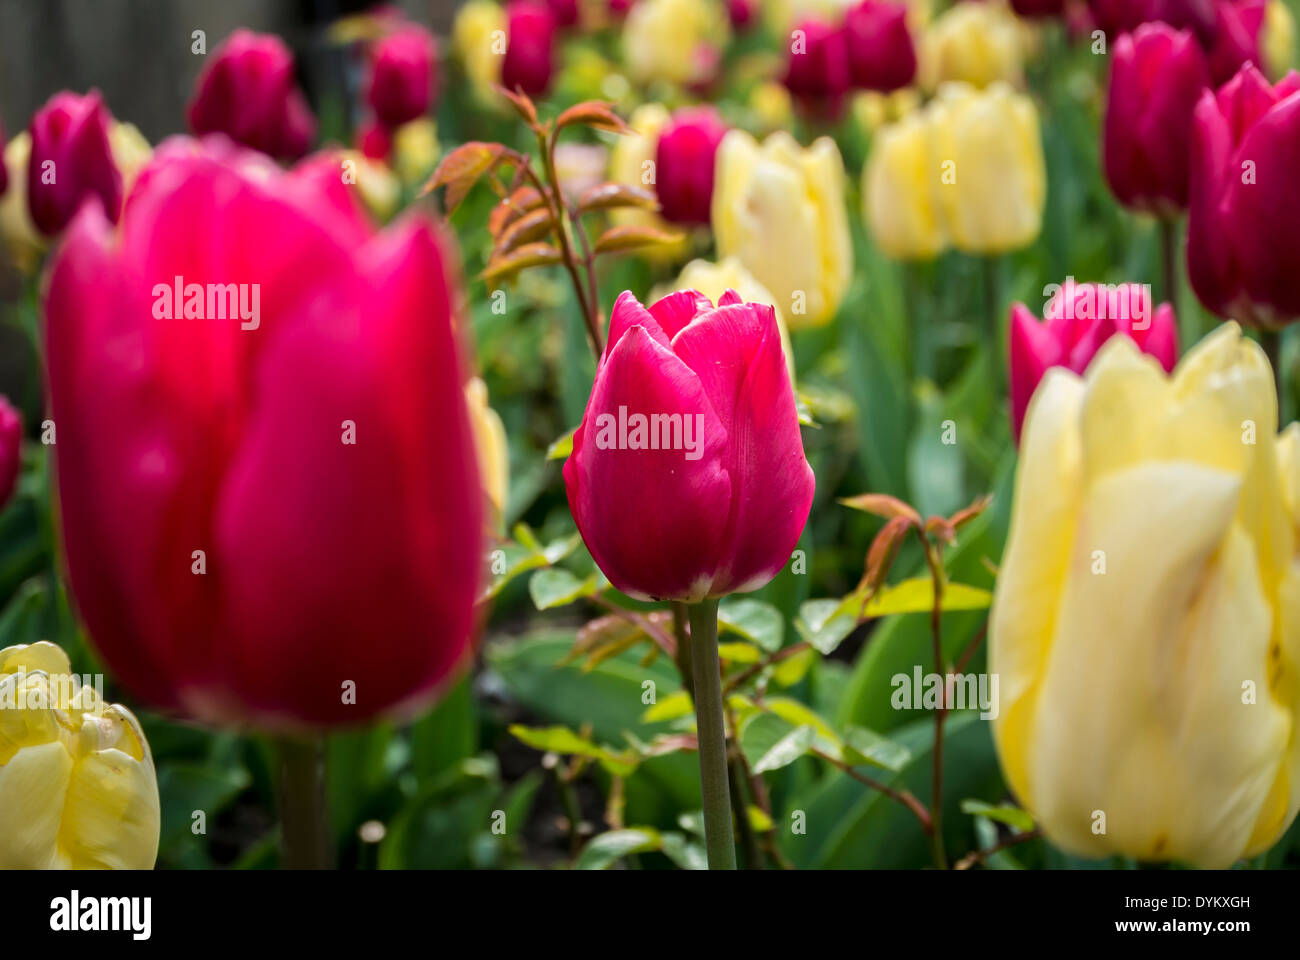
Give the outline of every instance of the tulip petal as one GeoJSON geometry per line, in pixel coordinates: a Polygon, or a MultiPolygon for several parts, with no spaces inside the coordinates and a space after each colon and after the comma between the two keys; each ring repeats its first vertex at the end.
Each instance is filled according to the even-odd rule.
{"type": "Polygon", "coordinates": [[[72,769],[72,760],[61,740],[22,749],[0,768],[0,809],[4,809],[6,829],[0,831],[0,869],[46,869],[67,866],[57,859],[57,846],[65,796],[72,769]]]}

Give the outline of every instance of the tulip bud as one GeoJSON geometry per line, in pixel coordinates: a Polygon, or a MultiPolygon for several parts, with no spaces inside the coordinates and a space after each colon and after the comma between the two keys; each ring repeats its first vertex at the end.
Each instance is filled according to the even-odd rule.
{"type": "Polygon", "coordinates": [[[1118,199],[1127,206],[1170,217],[1187,205],[1188,171],[1192,118],[1198,99],[1210,80],[1204,54],[1190,31],[1178,31],[1160,22],[1141,25],[1134,34],[1122,34],[1115,43],[1106,111],[1103,148],[1104,168],[1108,183],[1118,199]]]}
{"type": "Polygon", "coordinates": [[[218,47],[200,75],[187,112],[190,129],[197,134],[216,132],[224,133],[236,142],[251,147],[276,158],[297,159],[306,154],[315,135],[315,119],[295,81],[293,55],[278,37],[238,28],[218,47]]]}
{"type": "MultiPolygon", "coordinates": [[[[630,185],[645,189],[656,189],[658,178],[657,158],[659,136],[670,121],[670,114],[661,103],[648,103],[640,106],[629,116],[628,123],[633,132],[617,138],[609,153],[609,178],[612,182],[630,185]]],[[[628,208],[611,210],[611,220],[618,225],[642,225],[672,233],[672,228],[657,212],[628,208]]],[[[684,234],[679,241],[650,248],[644,255],[652,260],[679,262],[688,249],[688,239],[684,234]]]]}
{"type": "Polygon", "coordinates": [[[436,46],[433,36],[425,28],[412,24],[404,24],[394,32],[380,39],[370,51],[370,74],[366,92],[367,100],[381,124],[391,129],[425,115],[436,99],[436,46]]]}
{"type": "Polygon", "coordinates": [[[65,91],[54,96],[34,115],[30,125],[31,151],[27,176],[27,195],[32,221],[43,234],[49,237],[61,232],[87,197],[97,197],[110,221],[115,223],[120,213],[123,194],[122,177],[114,164],[109,135],[112,120],[97,90],[83,96],[65,91]]]}
{"type": "Polygon", "coordinates": [[[391,152],[391,161],[402,182],[410,186],[416,186],[425,182],[435,169],[439,159],[441,148],[438,140],[436,124],[432,118],[424,117],[403,125],[393,132],[391,152]]]}
{"type": "Polygon", "coordinates": [[[178,138],[160,148],[137,182],[115,235],[93,206],[74,219],[51,266],[45,309],[51,416],[59,424],[57,482],[63,546],[72,594],[93,644],[124,684],[161,709],[209,722],[290,731],[356,723],[423,705],[464,659],[470,640],[482,542],[481,499],[454,320],[459,304],[457,260],[435,231],[413,218],[376,235],[359,216],[349,190],[319,190],[221,137],[200,143],[178,138]]]}
{"type": "Polygon", "coordinates": [[[22,273],[32,275],[37,268],[47,242],[32,222],[26,189],[31,143],[30,133],[24,130],[18,134],[3,148],[3,164],[10,187],[0,198],[0,236],[6,253],[22,273]]]}
{"type": "Polygon", "coordinates": [[[58,646],[45,642],[0,648],[0,807],[6,814],[0,825],[0,869],[151,869],[156,861],[160,831],[160,802],[151,751],[137,719],[125,706],[103,703],[95,687],[72,674],[68,657],[58,646]]]}
{"type": "Polygon", "coordinates": [[[807,148],[800,147],[788,133],[777,131],[759,145],[750,134],[735,129],[727,134],[719,148],[711,219],[720,257],[735,256],[776,298],[792,329],[820,326],[831,321],[848,288],[852,271],[852,252],[843,194],[844,168],[839,152],[831,138],[820,138],[807,148]]]}
{"type": "Polygon", "coordinates": [[[481,378],[473,377],[466,383],[465,393],[470,422],[474,435],[475,445],[483,491],[498,520],[504,516],[507,501],[509,474],[509,460],[507,438],[501,418],[489,405],[487,387],[481,378]]]}
{"type": "Polygon", "coordinates": [[[647,310],[627,291],[618,298],[611,315],[608,342],[564,474],[570,508],[593,558],[610,582],[633,598],[691,601],[760,589],[784,567],[803,530],[814,491],[814,476],[804,456],[795,404],[773,310],[727,293],[717,308],[697,291],[683,291],[655,303],[647,310]]]}
{"type": "Polygon", "coordinates": [[[909,86],[915,78],[917,70],[916,52],[907,23],[908,10],[906,4],[876,0],[863,0],[846,11],[844,27],[852,85],[857,88],[887,92],[909,86]]]}
{"type": "MultiPolygon", "coordinates": [[[[3,196],[8,187],[8,174],[6,166],[0,162],[0,196],[3,196]]],[[[4,132],[3,125],[0,123],[0,144],[7,143],[4,132]]]]}
{"type": "Polygon", "coordinates": [[[1300,316],[1300,256],[1293,238],[1298,209],[1294,187],[1294,146],[1300,130],[1300,76],[1292,72],[1274,88],[1253,65],[1248,65],[1216,93],[1205,90],[1195,110],[1191,154],[1187,251],[1189,280],[1204,305],[1214,313],[1256,326],[1276,328],[1300,316]]]}
{"type": "Polygon", "coordinates": [[[670,222],[688,224],[705,224],[709,222],[714,183],[715,159],[718,148],[728,128],[714,108],[706,106],[678,110],[659,135],[656,153],[657,180],[656,189],[663,217],[670,222]]]}
{"type": "Polygon", "coordinates": [[[1220,868],[1267,850],[1294,819],[1300,798],[1295,772],[1294,731],[1300,719],[1300,571],[1295,490],[1300,489],[1300,428],[1293,425],[1278,439],[1274,377],[1262,350],[1228,323],[1194,348],[1169,377],[1127,337],[1112,337],[1083,377],[1052,369],[1035,395],[1024,426],[1009,537],[991,613],[989,669],[1000,678],[1000,702],[993,733],[1007,783],[1054,844],[1091,859],[1115,855],[1220,868]]]}
{"type": "Polygon", "coordinates": [[[1046,18],[1062,16],[1065,12],[1066,0],[1011,0],[1011,7],[1018,15],[1028,18],[1046,18]]]}
{"type": "Polygon", "coordinates": [[[1265,19],[1265,0],[1238,0],[1234,3],[1220,1],[1215,8],[1216,18],[1213,40],[1207,45],[1211,77],[1215,85],[1226,83],[1247,63],[1263,66],[1260,49],[1260,38],[1265,19]]]}
{"type": "Polygon", "coordinates": [[[452,28],[452,45],[468,77],[475,96],[482,102],[493,102],[501,99],[492,88],[500,82],[504,51],[494,45],[494,37],[505,36],[508,27],[504,10],[492,0],[469,0],[457,11],[452,28]]]}
{"type": "Polygon", "coordinates": [[[628,13],[623,26],[621,42],[624,61],[633,80],[644,84],[661,82],[682,86],[697,86],[707,83],[716,73],[720,60],[720,52],[729,43],[730,29],[727,13],[716,0],[639,0],[628,13]]]}
{"type": "Polygon", "coordinates": [[[539,97],[547,91],[551,82],[553,70],[553,42],[555,24],[549,10],[526,0],[516,0],[506,6],[507,32],[507,44],[504,59],[501,65],[501,84],[511,92],[519,90],[532,97],[539,97]]]}
{"type": "Polygon", "coordinates": [[[1009,342],[1010,404],[1013,433],[1018,442],[1025,415],[1034,392],[1050,367],[1062,367],[1082,376],[1099,350],[1114,336],[1123,334],[1133,340],[1141,351],[1155,358],[1167,373],[1172,371],[1177,360],[1178,348],[1177,320],[1171,304],[1161,304],[1153,313],[1150,292],[1142,285],[1129,283],[1114,287],[1097,284],[1075,284],[1071,277],[1050,299],[1045,310],[1046,322],[1039,321],[1023,304],[1017,303],[1011,308],[1009,342]]]}
{"type": "Polygon", "coordinates": [[[841,110],[844,97],[850,87],[848,56],[844,28],[816,18],[810,18],[799,22],[793,33],[783,82],[794,98],[806,108],[818,114],[833,117],[841,110]]]}
{"type": "Polygon", "coordinates": [[[744,32],[757,23],[761,14],[759,0],[728,0],[727,4],[729,19],[732,26],[737,32],[744,32]]]}
{"type": "Polygon", "coordinates": [[[562,28],[567,28],[575,26],[579,23],[580,15],[578,0],[545,0],[546,5],[550,12],[556,26],[562,28]]]}
{"type": "Polygon", "coordinates": [[[983,2],[964,2],[951,7],[931,24],[922,37],[920,64],[921,85],[927,89],[934,89],[944,82],[960,81],[982,88],[1000,81],[1016,86],[1023,82],[1023,44],[1020,25],[1005,7],[983,2]]]}
{"type": "Polygon", "coordinates": [[[953,188],[941,185],[941,168],[931,116],[926,111],[918,111],[878,130],[863,175],[862,197],[864,218],[870,228],[873,241],[882,252],[891,258],[906,260],[929,260],[939,255],[949,243],[939,190],[953,188]]]}
{"type": "Polygon", "coordinates": [[[981,92],[966,85],[945,84],[929,107],[940,161],[939,190],[950,237],[957,248],[967,253],[996,254],[1023,248],[1039,235],[1046,196],[1046,173],[1037,111],[1031,99],[999,83],[981,92]]]}
{"type": "Polygon", "coordinates": [[[2,511],[15,490],[21,464],[22,425],[19,413],[11,406],[6,397],[0,394],[0,511],[2,511]]]}

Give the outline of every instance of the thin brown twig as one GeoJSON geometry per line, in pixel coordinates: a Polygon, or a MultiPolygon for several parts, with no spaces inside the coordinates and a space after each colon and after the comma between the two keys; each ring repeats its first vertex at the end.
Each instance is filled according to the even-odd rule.
{"type": "Polygon", "coordinates": [[[932,819],[925,807],[908,789],[898,790],[861,773],[845,762],[832,756],[813,746],[810,753],[830,763],[838,769],[867,786],[902,804],[916,816],[922,827],[928,833],[932,832],[932,819]]]}
{"type": "Polygon", "coordinates": [[[1015,845],[1041,837],[1041,832],[1038,828],[1026,832],[1014,835],[984,850],[975,851],[958,861],[954,866],[953,870],[966,870],[993,855],[1015,845]]]}
{"type": "Polygon", "coordinates": [[[635,611],[620,606],[597,592],[589,598],[593,602],[628,622],[638,627],[648,634],[666,655],[675,659],[676,655],[676,642],[666,634],[647,617],[635,611]]]}
{"type": "Polygon", "coordinates": [[[768,655],[758,662],[746,668],[729,679],[724,686],[724,693],[730,693],[769,666],[789,658],[810,648],[810,644],[804,640],[796,644],[784,648],[768,655]]]}

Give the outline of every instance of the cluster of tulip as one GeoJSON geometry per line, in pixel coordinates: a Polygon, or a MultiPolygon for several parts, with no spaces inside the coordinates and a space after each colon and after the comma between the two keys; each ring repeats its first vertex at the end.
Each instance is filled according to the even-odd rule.
{"type": "MultiPolygon", "coordinates": [[[[0,223],[6,250],[40,295],[40,344],[56,481],[59,554],[77,613],[104,664],[132,696],[165,715],[297,741],[327,730],[420,713],[468,667],[486,612],[484,557],[511,513],[506,432],[474,367],[463,260],[477,255],[482,224],[456,229],[411,200],[439,189],[448,218],[482,179],[496,186],[483,277],[490,293],[531,268],[564,268],[595,356],[594,378],[561,475],[570,516],[600,575],[630,599],[673,604],[673,651],[694,704],[708,863],[733,866],[732,808],[739,723],[717,638],[720,600],[764,588],[786,569],[805,532],[818,487],[802,435],[795,348],[828,350],[813,379],[844,365],[837,338],[864,263],[879,271],[1025,252],[1042,236],[1051,189],[1040,109],[1025,75],[1045,34],[1099,45],[1109,67],[1099,167],[1119,203],[1166,227],[1165,303],[1134,275],[1120,285],[1065,280],[1042,310],[995,300],[998,325],[980,357],[1007,358],[1003,445],[1018,455],[1007,542],[990,602],[988,663],[1003,691],[991,730],[1007,787],[1054,845],[1077,854],[1225,866],[1270,849],[1300,810],[1300,427],[1280,428],[1278,331],[1300,316],[1300,256],[1290,238],[1300,137],[1300,74],[1282,74],[1291,21],[1278,0],[1032,2],[845,2],[468,0],[447,43],[388,7],[333,29],[360,53],[354,148],[317,145],[317,122],[281,39],[238,29],[207,57],[187,109],[189,132],[152,147],[95,93],[56,93],[5,148],[0,223]],[[441,157],[431,114],[445,98],[499,120],[514,111],[537,139],[538,159],[510,144],[468,140],[441,157]],[[616,105],[585,98],[550,117],[575,38],[596,30],[622,61],[599,82],[616,105]],[[777,36],[743,110],[725,102],[732,35],[777,36]],[[1180,355],[1179,262],[1203,306],[1226,322],[1180,355]],[[599,257],[639,252],[649,281],[601,304],[599,257]],[[566,176],[561,131],[581,131],[598,158],[594,177],[566,176]],[[446,49],[469,84],[466,98],[439,97],[446,49]],[[241,325],[229,290],[258,289],[258,323],[241,325]],[[187,302],[159,311],[156,296],[175,285],[187,302]],[[845,168],[863,143],[859,197],[845,168]],[[649,439],[628,432],[629,412],[651,426],[649,439]],[[1186,211],[1186,258],[1173,241],[1186,211]],[[589,241],[587,217],[608,228],[589,241]]],[[[159,798],[151,750],[133,713],[85,689],[58,709],[39,698],[72,669],[57,645],[35,643],[0,648],[0,694],[32,705],[0,712],[0,807],[25,827],[0,823],[0,866],[152,866],[158,852],[159,798]]],[[[918,534],[934,578],[920,611],[933,611],[935,670],[946,672],[939,629],[949,582],[942,554],[968,516],[928,518],[893,497],[867,500],[888,521],[869,553],[856,628],[906,533],[918,534]]],[[[13,496],[23,469],[23,420],[0,396],[0,510],[13,496]]],[[[945,866],[940,713],[930,810],[905,791],[945,866]]],[[[809,722],[808,750],[852,768],[848,747],[829,752],[809,722]]],[[[659,622],[635,612],[628,621],[653,640],[659,622]]],[[[860,410],[883,423],[903,411],[860,410]]]]}

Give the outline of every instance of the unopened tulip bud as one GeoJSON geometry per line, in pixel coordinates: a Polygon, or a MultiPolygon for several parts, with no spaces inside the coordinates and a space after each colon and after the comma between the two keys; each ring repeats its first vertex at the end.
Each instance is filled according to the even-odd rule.
{"type": "Polygon", "coordinates": [[[27,195],[32,221],[43,234],[52,236],[61,232],[88,197],[97,197],[111,223],[116,222],[121,210],[123,191],[122,177],[114,162],[110,139],[111,117],[97,90],[83,96],[66,91],[53,96],[34,116],[30,124],[31,150],[27,176],[27,195]]]}
{"type": "Polygon", "coordinates": [[[678,110],[659,135],[656,154],[656,189],[663,217],[670,222],[685,224],[705,224],[709,222],[714,183],[715,159],[718,148],[728,129],[715,109],[706,106],[678,110]]]}
{"type": "Polygon", "coordinates": [[[501,68],[501,84],[512,92],[519,90],[532,97],[538,97],[546,93],[552,81],[555,21],[547,8],[525,0],[516,0],[506,7],[507,31],[507,45],[501,68]]]}
{"type": "Polygon", "coordinates": [[[982,88],[1001,81],[1017,87],[1023,80],[1023,40],[1020,24],[1006,8],[990,2],[962,2],[950,7],[928,27],[922,37],[920,56],[920,80],[925,89],[933,89],[946,82],[960,81],[982,88]]]}
{"type": "Polygon", "coordinates": [[[789,45],[783,82],[795,99],[807,109],[822,116],[833,117],[838,115],[850,86],[850,77],[845,32],[842,26],[817,18],[809,18],[799,22],[793,32],[789,45]]]}
{"type": "Polygon", "coordinates": [[[437,76],[436,45],[433,36],[425,28],[412,24],[404,24],[394,32],[378,40],[370,52],[370,73],[366,93],[367,101],[381,123],[391,129],[425,115],[435,101],[437,76]]]}
{"type": "Polygon", "coordinates": [[[4,396],[0,394],[0,511],[2,511],[14,492],[21,465],[21,452],[22,428],[21,417],[4,396]]]}
{"type": "Polygon", "coordinates": [[[501,417],[490,407],[486,384],[477,376],[467,382],[465,392],[470,421],[473,431],[483,491],[498,520],[504,516],[508,492],[509,472],[509,459],[507,439],[501,417]]]}
{"type": "Polygon", "coordinates": [[[0,649],[0,811],[0,869],[151,869],[156,861],[160,830],[160,804],[155,770],[148,743],[136,718],[125,706],[104,703],[94,685],[73,674],[66,654],[54,644],[43,642],[0,649]]]}
{"type": "Polygon", "coordinates": [[[905,3],[876,0],[863,0],[846,11],[844,27],[852,86],[863,89],[888,92],[909,86],[914,81],[917,70],[917,54],[907,22],[908,9],[905,3]]]}

